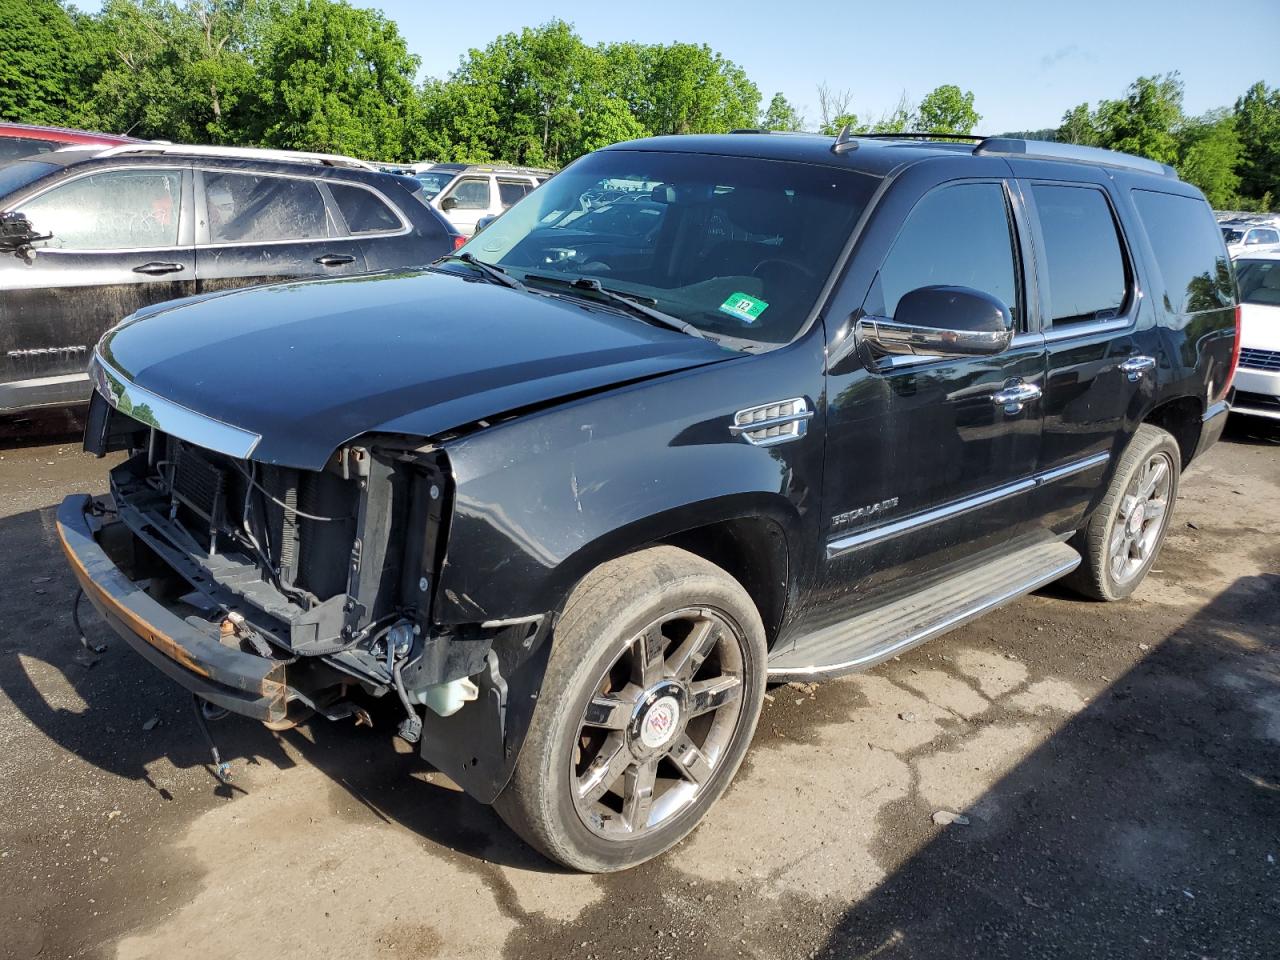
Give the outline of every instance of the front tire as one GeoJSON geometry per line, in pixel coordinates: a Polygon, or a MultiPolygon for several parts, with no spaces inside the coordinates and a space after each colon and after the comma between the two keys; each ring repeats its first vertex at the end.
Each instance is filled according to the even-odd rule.
{"type": "Polygon", "coordinates": [[[1155,562],[1165,539],[1180,480],[1181,453],[1175,438],[1164,429],[1142,423],[1123,454],[1104,499],[1072,541],[1083,557],[1081,565],[1063,581],[1082,595],[1098,600],[1111,601],[1127,598],[1137,589],[1155,562]]]}
{"type": "Polygon", "coordinates": [[[662,853],[685,837],[729,785],[751,741],[763,699],[766,670],[766,641],[758,612],[744,589],[721,568],[686,551],[662,545],[604,563],[580,582],[569,598],[551,641],[553,645],[538,702],[511,781],[495,803],[496,810],[516,833],[550,859],[583,872],[608,872],[629,868],[662,853]]]}

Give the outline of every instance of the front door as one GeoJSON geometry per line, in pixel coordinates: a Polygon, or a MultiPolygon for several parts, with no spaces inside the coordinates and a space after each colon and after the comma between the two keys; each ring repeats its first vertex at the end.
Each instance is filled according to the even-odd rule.
{"type": "Polygon", "coordinates": [[[309,178],[227,170],[205,169],[196,171],[196,275],[198,291],[206,292],[284,280],[348,275],[365,272],[365,262],[360,242],[347,234],[317,181],[309,178]]]}
{"type": "Polygon", "coordinates": [[[492,212],[493,201],[491,179],[488,175],[461,177],[444,194],[440,200],[440,208],[448,220],[466,237],[474,234],[478,220],[492,212]]]}
{"type": "Polygon", "coordinates": [[[103,332],[140,307],[194,293],[195,273],[190,223],[183,213],[184,182],[189,182],[189,171],[176,167],[145,166],[79,175],[12,206],[51,239],[37,243],[33,257],[6,252],[0,256],[0,383],[5,386],[3,406],[10,409],[89,397],[84,374],[91,350],[103,332]]]}
{"type": "Polygon", "coordinates": [[[1018,196],[1011,186],[998,180],[952,182],[929,191],[913,206],[879,266],[860,314],[891,318],[903,294],[931,285],[958,285],[989,293],[1010,307],[1018,335],[1009,349],[995,356],[959,358],[879,357],[864,352],[861,366],[828,375],[827,452],[823,495],[822,588],[814,600],[812,630],[844,619],[872,594],[882,603],[886,584],[918,583],[918,577],[1030,532],[1037,525],[1026,513],[1039,450],[1042,409],[1036,394],[1044,386],[1044,340],[1028,326],[1018,196]],[[1019,403],[1001,400],[1014,387],[1031,394],[1019,403]]]}

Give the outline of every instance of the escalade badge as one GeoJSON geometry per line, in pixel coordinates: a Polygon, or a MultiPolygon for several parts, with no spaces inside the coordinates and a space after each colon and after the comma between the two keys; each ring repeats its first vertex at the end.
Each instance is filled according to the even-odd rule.
{"type": "Polygon", "coordinates": [[[847,511],[831,517],[833,526],[839,526],[860,519],[877,516],[895,508],[899,502],[898,496],[847,511]]]}

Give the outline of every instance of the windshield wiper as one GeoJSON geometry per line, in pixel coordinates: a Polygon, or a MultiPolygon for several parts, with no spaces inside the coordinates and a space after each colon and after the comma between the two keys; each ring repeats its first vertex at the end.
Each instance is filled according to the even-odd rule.
{"type": "Polygon", "coordinates": [[[603,287],[596,279],[587,277],[565,278],[534,274],[526,274],[524,280],[569,286],[574,289],[593,293],[639,317],[655,325],[678,331],[699,339],[710,339],[693,325],[654,308],[630,296],[603,287]]]}
{"type": "Polygon", "coordinates": [[[470,251],[459,254],[449,254],[438,259],[436,263],[454,260],[460,261],[479,270],[491,281],[512,289],[521,290],[526,289],[523,283],[508,274],[501,268],[478,259],[470,251]]]}

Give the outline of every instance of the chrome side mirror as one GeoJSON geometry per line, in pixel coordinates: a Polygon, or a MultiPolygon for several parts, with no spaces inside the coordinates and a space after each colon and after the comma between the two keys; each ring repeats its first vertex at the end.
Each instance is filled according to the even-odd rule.
{"type": "Polygon", "coordinates": [[[983,356],[999,354],[1009,347],[1014,336],[1011,312],[998,298],[972,288],[940,285],[919,288],[903,295],[892,318],[865,316],[858,320],[856,329],[859,338],[881,354],[945,357],[983,356]]]}

